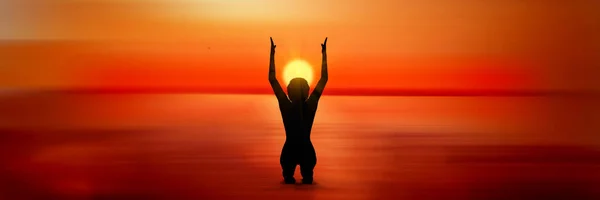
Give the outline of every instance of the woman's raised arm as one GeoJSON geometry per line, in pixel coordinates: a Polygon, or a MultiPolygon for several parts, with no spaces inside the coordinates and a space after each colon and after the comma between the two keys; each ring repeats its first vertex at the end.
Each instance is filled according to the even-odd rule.
{"type": "Polygon", "coordinates": [[[323,91],[328,80],[327,58],[326,50],[327,40],[327,36],[323,44],[321,44],[322,48],[322,59],[321,76],[315,88],[311,94],[309,98],[310,101],[318,101],[323,91]]]}
{"type": "Polygon", "coordinates": [[[276,77],[275,64],[274,58],[275,50],[276,45],[274,43],[272,39],[270,37],[271,43],[270,61],[269,68],[269,81],[272,88],[279,102],[285,101],[289,101],[287,97],[287,96],[283,90],[276,77]]]}

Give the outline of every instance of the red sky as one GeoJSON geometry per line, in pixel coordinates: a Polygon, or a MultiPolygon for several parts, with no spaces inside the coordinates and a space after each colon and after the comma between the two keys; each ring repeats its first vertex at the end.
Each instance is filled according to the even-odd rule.
{"type": "Polygon", "coordinates": [[[205,91],[225,89],[229,91],[268,90],[267,78],[269,37],[273,37],[278,47],[276,56],[278,71],[282,72],[287,61],[300,58],[311,62],[317,77],[320,66],[320,44],[325,37],[329,37],[330,90],[351,90],[531,90],[598,89],[600,34],[600,14],[591,8],[600,6],[597,1],[526,1],[500,0],[482,1],[460,0],[402,1],[333,0],[329,1],[305,0],[258,0],[254,1],[234,0],[229,1],[207,0],[90,0],[86,1],[60,0],[52,1],[13,0],[0,2],[0,87],[23,89],[115,89],[134,88],[150,90],[179,90],[186,89],[205,91]]]}

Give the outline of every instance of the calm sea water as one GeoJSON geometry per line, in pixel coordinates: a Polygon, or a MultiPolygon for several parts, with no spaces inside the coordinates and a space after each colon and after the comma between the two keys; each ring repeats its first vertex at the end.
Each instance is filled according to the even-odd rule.
{"type": "Polygon", "coordinates": [[[265,198],[314,199],[513,199],[552,198],[577,199],[597,199],[600,195],[600,138],[598,134],[600,117],[596,99],[576,97],[373,97],[323,96],[315,121],[312,138],[318,158],[315,174],[316,185],[281,185],[278,159],[285,137],[275,98],[269,95],[217,95],[183,94],[171,95],[125,94],[14,94],[0,98],[0,199],[43,199],[52,198],[75,199],[261,199],[265,198]]]}

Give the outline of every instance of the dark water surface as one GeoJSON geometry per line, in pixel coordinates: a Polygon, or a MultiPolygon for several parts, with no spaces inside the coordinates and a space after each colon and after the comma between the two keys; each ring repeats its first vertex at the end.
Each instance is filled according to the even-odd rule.
{"type": "Polygon", "coordinates": [[[363,97],[323,96],[315,121],[312,138],[318,158],[315,174],[316,185],[282,185],[279,156],[285,137],[275,97],[267,95],[194,95],[54,94],[8,94],[0,97],[0,199],[513,199],[600,199],[600,111],[597,98],[585,97],[363,97]]]}

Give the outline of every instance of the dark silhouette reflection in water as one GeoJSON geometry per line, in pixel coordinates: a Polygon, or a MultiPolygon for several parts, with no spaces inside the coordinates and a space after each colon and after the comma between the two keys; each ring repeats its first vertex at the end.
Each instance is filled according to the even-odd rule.
{"type": "Polygon", "coordinates": [[[315,150],[310,139],[311,131],[319,100],[321,95],[328,80],[326,48],[327,37],[322,45],[322,65],[321,76],[313,92],[309,95],[310,88],[308,82],[302,78],[295,78],[290,81],[287,90],[288,94],[286,95],[276,77],[274,60],[275,48],[276,46],[271,37],[271,47],[269,73],[269,81],[277,98],[285,129],[286,135],[286,140],[280,157],[280,161],[285,184],[295,184],[294,172],[297,165],[300,165],[303,184],[313,184],[313,170],[317,161],[315,150]]]}

